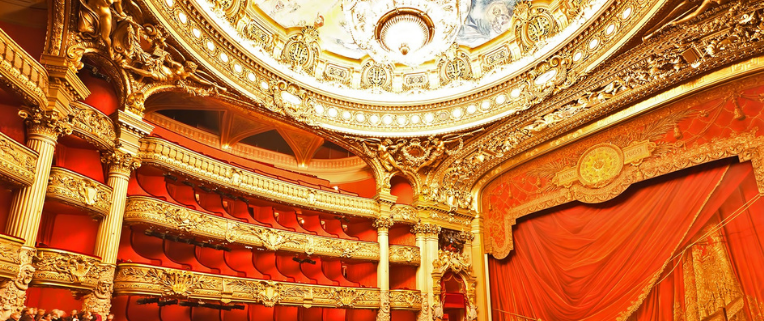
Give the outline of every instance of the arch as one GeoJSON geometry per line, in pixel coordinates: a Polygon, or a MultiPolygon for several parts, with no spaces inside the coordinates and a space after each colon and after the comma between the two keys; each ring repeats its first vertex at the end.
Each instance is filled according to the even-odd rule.
{"type": "Polygon", "coordinates": [[[433,263],[433,270],[432,274],[433,280],[433,294],[437,301],[433,303],[433,320],[440,321],[443,317],[443,306],[441,300],[443,290],[441,281],[449,273],[463,282],[466,299],[465,306],[465,320],[469,321],[473,321],[477,319],[476,293],[477,279],[472,273],[471,263],[469,259],[460,253],[448,251],[438,250],[438,257],[433,263]]]}
{"type": "Polygon", "coordinates": [[[394,175],[390,180],[390,191],[391,195],[397,196],[396,203],[401,204],[412,205],[414,198],[414,190],[412,185],[409,179],[401,175],[394,175]]]}

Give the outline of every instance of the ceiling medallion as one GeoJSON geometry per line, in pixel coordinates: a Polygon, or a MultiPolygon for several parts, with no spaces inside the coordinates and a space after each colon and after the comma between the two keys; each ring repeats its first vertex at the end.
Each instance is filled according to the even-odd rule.
{"type": "Polygon", "coordinates": [[[450,47],[469,12],[470,6],[469,1],[451,0],[436,1],[416,0],[386,0],[378,1],[346,0],[341,4],[348,23],[346,27],[359,48],[367,52],[374,60],[384,63],[400,63],[411,66],[417,66],[432,59],[450,47]]]}

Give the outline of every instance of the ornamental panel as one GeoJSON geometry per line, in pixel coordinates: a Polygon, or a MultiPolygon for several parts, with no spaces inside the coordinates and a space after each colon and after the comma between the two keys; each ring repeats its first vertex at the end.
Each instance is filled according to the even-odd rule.
{"type": "MultiPolygon", "coordinates": [[[[296,305],[308,308],[315,307],[378,309],[380,302],[380,289],[372,288],[338,287],[251,279],[202,273],[136,264],[119,264],[114,282],[114,295],[144,295],[229,302],[258,303],[271,307],[277,305],[296,305]]],[[[416,310],[421,309],[421,301],[400,299],[394,308],[416,310]]],[[[400,297],[413,296],[422,296],[418,290],[397,290],[400,297]]]]}
{"type": "Polygon", "coordinates": [[[59,201],[65,204],[76,207],[85,211],[96,217],[103,217],[108,214],[111,206],[112,188],[104,184],[87,177],[64,168],[56,167],[52,167],[50,173],[46,196],[59,201]]]}
{"type": "Polygon", "coordinates": [[[330,192],[286,182],[238,168],[158,138],[147,137],[141,140],[139,155],[144,164],[150,164],[186,176],[255,197],[275,201],[302,208],[312,209],[334,213],[373,218],[378,217],[379,207],[377,202],[370,199],[330,192]]]}
{"type": "Polygon", "coordinates": [[[27,186],[31,185],[34,179],[36,168],[35,168],[38,156],[38,153],[17,142],[1,132],[0,133],[0,178],[14,186],[27,186]]]}
{"type": "Polygon", "coordinates": [[[51,286],[75,289],[94,290],[99,284],[101,274],[105,269],[109,271],[109,267],[102,265],[100,258],[95,257],[63,250],[46,248],[38,248],[33,259],[33,263],[35,270],[32,280],[30,284],[36,286],[51,286]]]}
{"type": "MultiPolygon", "coordinates": [[[[354,259],[379,261],[379,247],[378,243],[342,239],[305,234],[260,226],[236,221],[188,209],[181,206],[147,197],[134,196],[128,198],[124,216],[126,224],[144,224],[160,227],[169,231],[203,237],[231,243],[236,243],[249,246],[265,248],[272,251],[284,251],[314,255],[354,259]]],[[[415,265],[419,265],[419,248],[410,246],[391,246],[391,262],[415,265]]]]}
{"type": "Polygon", "coordinates": [[[16,277],[20,270],[20,266],[21,262],[20,257],[20,251],[23,245],[24,241],[21,239],[10,236],[0,234],[0,279],[6,278],[7,279],[12,279],[16,277]]]}
{"type": "Polygon", "coordinates": [[[81,102],[74,102],[70,104],[72,110],[71,115],[73,115],[73,133],[78,136],[93,144],[102,150],[110,150],[114,148],[116,137],[112,120],[109,117],[93,107],[81,102]]]}

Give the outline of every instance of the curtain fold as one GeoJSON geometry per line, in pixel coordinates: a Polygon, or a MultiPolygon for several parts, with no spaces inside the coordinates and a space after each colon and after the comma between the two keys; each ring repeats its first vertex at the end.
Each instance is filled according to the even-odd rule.
{"type": "MultiPolygon", "coordinates": [[[[684,312],[683,250],[696,243],[711,221],[723,220],[723,210],[733,211],[758,192],[752,177],[750,163],[732,164],[728,161],[721,161],[692,168],[636,185],[614,200],[601,204],[571,204],[546,211],[519,221],[513,233],[515,250],[504,260],[489,259],[493,320],[525,320],[521,316],[536,320],[675,320],[684,312]],[[750,194],[738,196],[740,202],[727,202],[743,190],[750,194]]],[[[735,262],[733,266],[745,292],[760,298],[764,280],[754,272],[764,269],[763,261],[735,262]]],[[[724,232],[748,235],[747,239],[725,242],[732,257],[739,256],[755,241],[764,239],[761,230],[750,232],[751,223],[739,218],[724,228],[724,232]]],[[[764,258],[764,246],[759,242],[760,257],[764,258]]],[[[753,215],[751,220],[763,220],[761,215],[753,215]]],[[[764,231],[763,221],[757,223],[764,231]]]]}

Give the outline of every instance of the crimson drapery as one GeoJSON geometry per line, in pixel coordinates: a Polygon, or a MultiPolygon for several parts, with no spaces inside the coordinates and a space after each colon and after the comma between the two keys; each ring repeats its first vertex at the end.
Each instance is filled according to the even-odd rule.
{"type": "MultiPolygon", "coordinates": [[[[489,259],[493,320],[525,320],[517,316],[546,320],[673,320],[675,302],[683,302],[681,266],[677,269],[681,251],[692,243],[713,218],[723,218],[725,210],[730,213],[758,193],[752,177],[750,163],[734,164],[725,161],[700,166],[640,184],[612,201],[599,205],[572,204],[525,218],[516,225],[514,233],[515,250],[504,260],[489,259]]],[[[761,245],[763,225],[761,215],[741,215],[723,229],[729,239],[727,245],[742,288],[746,294],[762,298],[762,278],[755,272],[764,270],[764,251],[761,245]],[[750,260],[733,260],[744,251],[749,258],[751,244],[756,244],[757,257],[750,260]]],[[[761,210],[761,204],[756,204],[743,214],[761,210]]]]}

